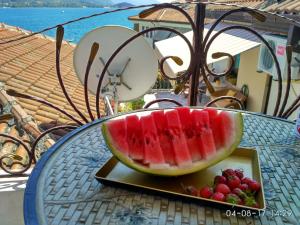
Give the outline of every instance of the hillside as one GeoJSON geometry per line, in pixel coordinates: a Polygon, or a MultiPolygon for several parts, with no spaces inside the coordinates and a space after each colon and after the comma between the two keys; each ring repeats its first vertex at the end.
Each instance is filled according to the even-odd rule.
{"type": "Polygon", "coordinates": [[[161,2],[161,0],[113,0],[111,1],[115,4],[125,2],[132,4],[137,6],[138,5],[150,4],[157,3],[161,2]]]}
{"type": "Polygon", "coordinates": [[[111,6],[113,1],[109,0],[1,0],[0,3],[0,7],[96,7],[111,6]]]}
{"type": "Polygon", "coordinates": [[[126,2],[120,2],[122,3],[118,3],[111,6],[111,7],[116,8],[125,8],[129,7],[134,6],[133,4],[126,2]]]}

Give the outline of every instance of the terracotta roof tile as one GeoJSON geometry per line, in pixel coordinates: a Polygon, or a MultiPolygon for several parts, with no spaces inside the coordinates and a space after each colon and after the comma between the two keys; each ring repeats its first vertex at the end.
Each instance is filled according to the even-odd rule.
{"type": "MultiPolygon", "coordinates": [[[[5,122],[0,122],[0,134],[7,134],[17,138],[23,141],[26,146],[30,148],[31,143],[32,144],[30,136],[35,138],[41,134],[36,124],[31,120],[26,121],[28,118],[28,114],[17,104],[13,104],[11,110],[11,114],[5,114],[8,115],[14,115],[9,118],[5,116],[0,114],[0,121],[8,120],[5,122]]],[[[7,169],[15,171],[19,171],[24,168],[20,163],[26,164],[29,157],[24,147],[16,142],[12,141],[9,139],[0,136],[0,156],[5,156],[4,162],[3,164],[7,169]],[[18,156],[18,158],[12,158],[11,155],[18,156]]],[[[13,101],[13,98],[5,93],[3,89],[0,89],[0,96],[2,100],[6,98],[5,102],[9,102],[13,101]]],[[[48,138],[44,143],[46,148],[50,147],[54,142],[48,138]]]]}
{"type": "Polygon", "coordinates": [[[27,99],[23,98],[19,99],[18,102],[22,105],[24,103],[28,104],[29,105],[36,106],[40,106],[41,104],[41,103],[27,99]]]}
{"type": "Polygon", "coordinates": [[[17,83],[12,83],[8,81],[10,80],[8,80],[6,85],[7,89],[14,89],[18,91],[22,91],[22,92],[26,90],[26,87],[23,86],[17,83]]]}
{"type": "Polygon", "coordinates": [[[299,14],[300,12],[300,1],[298,0],[287,0],[285,1],[271,5],[264,9],[266,11],[282,14],[299,14]]]}
{"type": "Polygon", "coordinates": [[[0,133],[6,133],[7,127],[8,129],[8,124],[6,123],[0,123],[0,133]]]}
{"type": "MultiPolygon", "coordinates": [[[[179,12],[175,10],[169,9],[163,9],[158,11],[157,11],[150,15],[142,19],[141,18],[140,19],[138,15],[129,17],[129,19],[134,20],[142,20],[151,21],[170,22],[183,23],[187,23],[187,19],[179,12]]],[[[190,6],[186,9],[189,14],[193,19],[194,14],[194,10],[193,6],[190,6]]]]}
{"type": "Polygon", "coordinates": [[[37,115],[42,116],[48,118],[55,121],[57,120],[59,116],[58,113],[53,113],[42,110],[38,110],[35,115],[36,117],[37,115]]]}
{"type": "MultiPolygon", "coordinates": [[[[6,154],[14,153],[15,149],[16,151],[16,146],[13,142],[9,140],[5,140],[3,143],[0,154],[0,156],[2,156],[6,154]]],[[[19,134],[15,126],[13,126],[8,133],[9,135],[19,138],[19,134]]],[[[11,163],[11,160],[5,159],[4,158],[4,163],[8,164],[11,163]]]]}
{"type": "MultiPolygon", "coordinates": [[[[139,15],[129,17],[129,19],[134,20],[142,20],[149,21],[179,23],[187,23],[187,19],[180,13],[174,10],[170,9],[164,9],[156,12],[142,19],[137,16],[139,15]]],[[[248,7],[256,8],[260,8],[265,1],[266,0],[216,0],[212,2],[232,4],[248,7]]],[[[231,9],[236,8],[235,6],[213,5],[207,5],[207,9],[216,11],[217,10],[227,10],[231,9]]],[[[194,4],[183,6],[184,8],[193,19],[194,17],[194,4]]],[[[211,21],[211,19],[206,19],[206,23],[212,22],[211,21]]]]}
{"type": "MultiPolygon", "coordinates": [[[[28,162],[29,158],[25,149],[22,145],[19,145],[16,150],[15,153],[17,155],[22,157],[21,163],[26,164],[28,162]]],[[[21,170],[23,167],[19,164],[12,164],[12,170],[21,170]]]]}
{"type": "Polygon", "coordinates": [[[61,117],[57,120],[59,123],[66,124],[70,122],[70,120],[62,117],[61,117]]]}
{"type": "Polygon", "coordinates": [[[23,86],[25,88],[26,86],[26,88],[30,86],[32,84],[28,82],[25,82],[16,78],[11,78],[10,80],[6,82],[7,84],[13,86],[15,84],[17,84],[23,86]]]}
{"type": "Polygon", "coordinates": [[[30,110],[32,112],[36,112],[39,108],[40,107],[29,103],[26,103],[20,100],[19,102],[20,104],[23,108],[27,108],[27,110],[30,110]]]}
{"type": "MultiPolygon", "coordinates": [[[[6,88],[12,88],[18,91],[38,97],[43,98],[48,101],[63,108],[73,114],[73,108],[69,106],[62,92],[57,79],[55,64],[55,41],[40,35],[5,45],[0,45],[0,81],[5,83],[6,88]]],[[[86,111],[82,85],[78,79],[73,69],[73,56],[74,46],[64,42],[61,52],[61,70],[68,94],[74,99],[74,102],[81,111],[86,111]]],[[[42,107],[40,103],[29,100],[17,98],[23,108],[39,122],[44,122],[62,117],[64,122],[66,118],[60,113],[49,109],[49,107],[42,107]]],[[[22,30],[11,27],[5,26],[0,29],[0,42],[11,39],[14,37],[21,37],[29,33],[22,30]]],[[[94,107],[95,97],[90,95],[91,105],[94,107]]],[[[101,110],[104,115],[103,107],[101,110]]]]}
{"type": "Polygon", "coordinates": [[[11,76],[7,74],[3,73],[0,71],[0,82],[4,82],[11,78],[11,76]]]}
{"type": "MultiPolygon", "coordinates": [[[[74,122],[61,113],[49,107],[34,101],[22,98],[15,98],[8,95],[4,89],[14,89],[19,92],[42,98],[52,103],[71,114],[77,119],[82,120],[68,103],[61,90],[57,77],[55,65],[55,41],[49,38],[39,35],[12,43],[0,45],[0,103],[5,107],[14,115],[13,124],[1,121],[0,126],[0,133],[10,134],[27,142],[28,146],[32,145],[32,141],[40,135],[39,124],[44,123],[50,123],[54,121],[63,124],[74,122]]],[[[61,71],[66,84],[66,88],[71,98],[74,98],[74,102],[86,117],[88,117],[86,110],[82,85],[78,79],[73,69],[73,56],[74,46],[63,41],[61,56],[61,71]]],[[[0,155],[11,153],[22,157],[22,163],[29,159],[24,147],[5,138],[0,138],[0,155]]],[[[0,24],[0,43],[6,40],[10,40],[16,37],[22,37],[30,33],[19,29],[0,24]]],[[[4,160],[8,167],[17,170],[23,167],[17,163],[12,159],[7,159],[4,160]]],[[[48,149],[54,142],[52,139],[46,138],[43,145],[48,149]]],[[[94,114],[95,114],[95,96],[89,96],[94,114]]],[[[104,105],[101,101],[101,111],[104,115],[104,105]]]]}
{"type": "MultiPolygon", "coordinates": [[[[213,2],[219,3],[223,3],[237,5],[248,7],[258,8],[266,1],[264,0],[217,0],[213,2]]],[[[212,5],[211,4],[212,8],[213,9],[217,9],[218,7],[218,6],[216,7],[212,5]]]]}

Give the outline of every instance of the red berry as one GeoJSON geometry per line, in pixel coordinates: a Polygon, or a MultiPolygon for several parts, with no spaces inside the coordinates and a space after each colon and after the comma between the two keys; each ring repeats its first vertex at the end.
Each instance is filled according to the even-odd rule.
{"type": "Polygon", "coordinates": [[[234,170],[234,171],[237,177],[238,175],[239,179],[242,179],[244,175],[243,172],[243,170],[239,169],[238,169],[234,170]]]}
{"type": "Polygon", "coordinates": [[[225,199],[225,195],[224,194],[219,192],[215,192],[211,197],[211,199],[218,201],[224,201],[225,199]]]}
{"type": "Polygon", "coordinates": [[[227,169],[223,171],[222,172],[222,176],[225,176],[227,178],[230,176],[236,175],[233,169],[227,169]]]}
{"type": "Polygon", "coordinates": [[[234,188],[232,191],[232,193],[237,195],[242,198],[243,198],[247,197],[245,193],[239,188],[234,188]]]}
{"type": "Polygon", "coordinates": [[[198,196],[198,189],[193,186],[188,186],[184,188],[186,189],[184,190],[188,193],[187,194],[195,196],[198,196]]]}
{"type": "Polygon", "coordinates": [[[240,177],[233,175],[235,176],[229,176],[228,179],[227,183],[228,187],[232,190],[235,188],[239,187],[241,183],[240,179],[238,178],[240,177]]]}
{"type": "Polygon", "coordinates": [[[248,184],[250,190],[256,192],[258,192],[259,191],[261,187],[260,183],[257,182],[257,181],[253,181],[248,184]]]}
{"type": "Polygon", "coordinates": [[[246,191],[248,188],[248,184],[243,183],[239,185],[241,186],[237,187],[243,191],[246,191]]]}
{"type": "Polygon", "coordinates": [[[231,192],[230,188],[225,184],[217,184],[217,186],[215,188],[215,192],[219,192],[224,194],[225,195],[231,192]]]}
{"type": "Polygon", "coordinates": [[[259,208],[259,205],[256,201],[253,205],[254,208],[259,208]]]}
{"type": "Polygon", "coordinates": [[[240,181],[244,184],[249,184],[251,181],[252,183],[252,179],[251,179],[247,177],[244,178],[240,181]]]}
{"type": "Polygon", "coordinates": [[[206,198],[210,198],[213,194],[213,189],[211,187],[207,186],[206,186],[202,188],[199,193],[200,195],[200,197],[206,198]]]}
{"type": "Polygon", "coordinates": [[[231,193],[230,193],[226,195],[226,202],[233,204],[241,204],[242,202],[242,201],[239,197],[238,195],[231,193]]]}
{"type": "Polygon", "coordinates": [[[216,185],[221,183],[226,184],[227,180],[226,177],[222,176],[216,176],[214,180],[214,184],[216,184],[216,185]]]}

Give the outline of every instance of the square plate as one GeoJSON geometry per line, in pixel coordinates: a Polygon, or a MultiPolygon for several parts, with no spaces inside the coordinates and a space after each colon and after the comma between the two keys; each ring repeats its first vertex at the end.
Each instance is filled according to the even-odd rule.
{"type": "Polygon", "coordinates": [[[114,157],[110,158],[100,169],[96,174],[95,178],[102,183],[107,185],[111,185],[119,187],[124,187],[131,190],[141,190],[147,193],[151,192],[152,193],[160,194],[164,196],[168,195],[168,196],[191,201],[191,200],[201,202],[201,204],[207,204],[214,207],[228,208],[232,209],[233,206],[237,211],[245,210],[251,210],[252,215],[258,215],[257,211],[266,209],[263,189],[263,185],[256,198],[260,208],[256,208],[239,205],[235,205],[230,203],[217,201],[189,195],[184,192],[182,185],[187,186],[192,185],[198,188],[208,185],[212,186],[214,176],[221,174],[221,170],[228,168],[237,169],[242,169],[244,172],[244,176],[254,179],[262,185],[261,171],[257,151],[253,149],[238,148],[227,158],[216,164],[208,168],[192,174],[175,177],[163,177],[145,174],[129,168],[120,162],[114,157]]]}

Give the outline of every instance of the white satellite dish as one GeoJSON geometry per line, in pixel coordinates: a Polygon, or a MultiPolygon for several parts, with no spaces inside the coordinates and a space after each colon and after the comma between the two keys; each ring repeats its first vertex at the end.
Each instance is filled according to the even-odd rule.
{"type": "MultiPolygon", "coordinates": [[[[153,50],[147,41],[141,36],[132,41],[132,42],[122,49],[109,66],[104,78],[100,94],[103,97],[111,96],[116,102],[120,101],[123,102],[133,100],[142,96],[154,85],[157,77],[158,61],[153,50]]],[[[89,73],[88,88],[91,93],[96,94],[99,78],[103,70],[105,64],[118,47],[131,37],[138,33],[134,30],[119,26],[105,26],[96,29],[86,34],[79,42],[74,52],[74,65],[77,75],[82,83],[84,84],[84,80],[85,72],[90,53],[91,47],[94,42],[99,43],[99,50],[96,56],[89,73]]]]}

